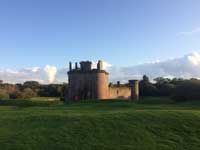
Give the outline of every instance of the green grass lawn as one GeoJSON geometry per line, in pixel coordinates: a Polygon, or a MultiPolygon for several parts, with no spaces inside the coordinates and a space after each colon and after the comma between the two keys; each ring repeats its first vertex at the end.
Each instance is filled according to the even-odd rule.
{"type": "Polygon", "coordinates": [[[83,102],[72,104],[67,104],[57,101],[33,100],[14,100],[0,101],[0,150],[65,150],[116,150],[173,150],[200,150],[200,102],[195,101],[182,103],[175,103],[167,98],[143,98],[139,103],[133,103],[125,101],[107,101],[83,102]]]}

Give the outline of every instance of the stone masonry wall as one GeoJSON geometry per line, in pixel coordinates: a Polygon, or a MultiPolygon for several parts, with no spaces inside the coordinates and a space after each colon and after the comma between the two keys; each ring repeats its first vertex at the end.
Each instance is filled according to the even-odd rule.
{"type": "Polygon", "coordinates": [[[131,88],[127,86],[128,87],[109,87],[109,99],[130,99],[131,95],[131,88]]]}

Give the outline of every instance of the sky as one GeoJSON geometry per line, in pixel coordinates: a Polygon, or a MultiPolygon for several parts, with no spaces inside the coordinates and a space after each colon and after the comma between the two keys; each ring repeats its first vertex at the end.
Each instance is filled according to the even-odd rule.
{"type": "Polygon", "coordinates": [[[160,76],[167,76],[200,77],[200,74],[193,74],[190,68],[200,67],[193,62],[199,62],[200,46],[200,0],[16,0],[0,0],[0,50],[1,54],[0,65],[0,78],[8,82],[22,82],[25,80],[37,80],[43,82],[62,82],[66,80],[66,66],[69,61],[76,62],[74,61],[89,60],[96,61],[100,59],[105,60],[109,67],[109,72],[119,72],[119,74],[124,74],[124,68],[128,68],[131,70],[128,75],[121,76],[117,78],[112,76],[113,80],[137,77],[144,73],[149,74],[153,78],[155,75],[160,76]],[[152,72],[143,66],[154,64],[154,70],[159,67],[154,63],[163,64],[161,63],[177,60],[184,61],[194,65],[183,73],[179,67],[179,74],[173,73],[166,69],[160,68],[162,73],[151,75],[152,72]]]}

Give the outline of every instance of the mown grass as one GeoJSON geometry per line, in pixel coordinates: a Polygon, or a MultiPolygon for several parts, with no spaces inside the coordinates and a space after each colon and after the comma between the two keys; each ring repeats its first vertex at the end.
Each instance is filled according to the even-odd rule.
{"type": "Polygon", "coordinates": [[[200,102],[196,101],[184,103],[175,103],[168,98],[142,98],[141,102],[135,103],[124,101],[84,101],[77,103],[65,104],[59,101],[27,100],[15,100],[0,101],[0,149],[3,150],[11,149],[16,150],[56,150],[54,149],[63,150],[63,149],[70,150],[116,150],[130,149],[133,150],[160,150],[158,149],[167,150],[177,149],[184,150],[198,150],[200,147],[200,102]]]}

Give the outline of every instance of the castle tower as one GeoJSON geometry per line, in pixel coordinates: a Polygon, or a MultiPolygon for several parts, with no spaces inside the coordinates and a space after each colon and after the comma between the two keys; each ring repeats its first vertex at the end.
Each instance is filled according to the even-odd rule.
{"type": "Polygon", "coordinates": [[[99,61],[96,69],[92,69],[92,62],[88,61],[81,61],[80,64],[80,68],[77,67],[77,62],[75,65],[75,69],[72,69],[72,64],[70,63],[68,75],[68,82],[69,86],[68,91],[68,98],[66,99],[74,101],[86,99],[107,99],[109,94],[108,93],[108,73],[104,70],[103,69],[103,62],[101,61],[99,61]]]}
{"type": "Polygon", "coordinates": [[[108,99],[109,94],[107,93],[109,92],[108,87],[108,73],[106,71],[102,70],[98,70],[96,74],[96,89],[97,87],[96,92],[97,94],[96,95],[97,99],[108,99]]]}
{"type": "Polygon", "coordinates": [[[129,83],[131,87],[131,100],[139,100],[139,81],[137,80],[129,80],[129,83]]]}

